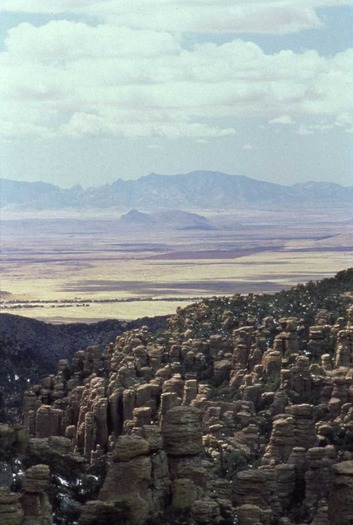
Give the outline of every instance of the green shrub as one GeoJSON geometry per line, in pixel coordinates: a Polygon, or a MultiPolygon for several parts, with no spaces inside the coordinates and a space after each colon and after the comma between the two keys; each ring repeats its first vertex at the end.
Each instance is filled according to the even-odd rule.
{"type": "Polygon", "coordinates": [[[244,452],[238,449],[237,450],[227,451],[222,452],[219,471],[216,473],[221,477],[230,480],[234,478],[235,474],[239,471],[246,469],[248,465],[248,461],[246,456],[244,452]]]}

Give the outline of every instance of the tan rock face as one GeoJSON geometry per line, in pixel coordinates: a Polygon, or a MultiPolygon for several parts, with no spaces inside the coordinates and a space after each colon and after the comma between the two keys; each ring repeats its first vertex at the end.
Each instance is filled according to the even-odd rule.
{"type": "Polygon", "coordinates": [[[270,350],[264,354],[262,360],[262,364],[264,368],[264,372],[270,377],[274,377],[279,376],[281,369],[281,363],[282,355],[280,351],[270,350]]]}
{"type": "Polygon", "coordinates": [[[309,336],[308,349],[316,360],[324,354],[328,352],[330,347],[332,336],[332,326],[325,324],[320,324],[322,325],[311,326],[309,330],[309,336]]]}
{"type": "Polygon", "coordinates": [[[0,521],[1,525],[22,525],[24,516],[23,512],[22,507],[19,500],[20,496],[19,494],[13,493],[6,489],[0,488],[0,521]]]}
{"type": "Polygon", "coordinates": [[[332,476],[331,461],[329,460],[327,452],[325,448],[313,447],[307,451],[307,469],[305,475],[305,484],[306,488],[305,493],[305,501],[308,512],[311,517],[316,515],[321,500],[327,501],[330,493],[332,481],[332,476]]]}
{"type": "Polygon", "coordinates": [[[297,323],[297,318],[283,318],[279,320],[282,331],[276,336],[274,343],[274,349],[282,354],[282,356],[294,354],[298,351],[297,323]]]}
{"type": "Polygon", "coordinates": [[[300,405],[293,405],[288,408],[288,413],[292,416],[294,424],[295,446],[300,447],[307,449],[315,446],[317,442],[315,427],[313,419],[313,406],[308,404],[302,404],[300,405]]]}
{"type": "Polygon", "coordinates": [[[37,411],[36,416],[36,420],[35,424],[37,437],[43,438],[44,437],[48,437],[54,435],[62,435],[62,420],[63,414],[60,409],[56,409],[50,406],[42,405],[37,411]]]}
{"type": "Polygon", "coordinates": [[[295,487],[295,469],[293,465],[287,464],[280,464],[275,467],[277,486],[277,494],[278,498],[283,510],[288,510],[292,504],[295,487]]]}
{"type": "Polygon", "coordinates": [[[138,456],[146,455],[149,453],[150,447],[148,441],[139,436],[130,435],[128,436],[121,435],[123,436],[119,436],[112,454],[112,458],[114,462],[123,462],[128,461],[138,456]]]}
{"type": "Polygon", "coordinates": [[[49,467],[46,465],[36,465],[26,470],[25,480],[23,485],[23,489],[25,492],[36,493],[44,492],[47,486],[49,478],[49,467]]]}
{"type": "Polygon", "coordinates": [[[337,340],[335,351],[334,362],[336,366],[351,366],[353,363],[353,331],[352,327],[347,329],[338,331],[337,340]]]}
{"type": "Polygon", "coordinates": [[[270,495],[269,487],[267,483],[266,472],[259,470],[245,470],[236,474],[232,487],[232,500],[236,507],[237,506],[247,504],[255,505],[259,507],[265,507],[269,505],[270,495]]]}
{"type": "Polygon", "coordinates": [[[126,512],[123,505],[119,506],[119,504],[115,503],[104,502],[96,500],[88,501],[83,507],[79,520],[79,525],[102,525],[119,522],[119,521],[123,523],[126,518],[126,512]]]}
{"type": "Polygon", "coordinates": [[[161,430],[163,438],[164,448],[167,454],[173,456],[185,456],[198,454],[203,450],[202,439],[201,414],[199,410],[193,407],[182,406],[171,408],[164,416],[161,430]]]}
{"type": "Polygon", "coordinates": [[[297,356],[294,362],[290,368],[290,379],[288,387],[293,391],[297,393],[299,396],[311,392],[312,386],[312,380],[310,370],[310,364],[309,360],[306,356],[297,356]]]}
{"type": "Polygon", "coordinates": [[[289,417],[285,418],[280,418],[273,421],[273,425],[270,440],[263,459],[263,464],[278,463],[282,463],[287,461],[294,446],[295,446],[294,423],[293,418],[289,417]]]}
{"type": "Polygon", "coordinates": [[[115,503],[120,508],[125,508],[131,525],[142,525],[148,518],[153,516],[160,511],[165,502],[170,489],[170,483],[167,458],[164,451],[160,450],[161,441],[157,434],[149,428],[146,432],[147,440],[137,435],[129,435],[119,436],[112,452],[112,461],[109,465],[107,475],[99,496],[100,501],[115,503]]]}
{"type": "Polygon", "coordinates": [[[194,503],[192,507],[192,516],[197,525],[218,525],[221,520],[219,505],[215,501],[208,498],[204,498],[206,499],[199,500],[194,503]]]}
{"type": "Polygon", "coordinates": [[[99,494],[99,498],[104,501],[110,501],[122,503],[127,507],[130,517],[132,525],[140,525],[145,521],[152,511],[153,505],[151,486],[152,472],[152,465],[151,458],[146,456],[138,456],[128,461],[112,463],[109,467],[105,482],[99,494]]]}
{"type": "Polygon", "coordinates": [[[14,444],[16,440],[16,434],[14,429],[7,424],[0,424],[0,448],[2,449],[7,448],[14,444]]]}
{"type": "Polygon", "coordinates": [[[52,525],[52,509],[47,494],[42,494],[24,493],[21,497],[21,502],[24,512],[24,518],[23,525],[52,525]]]}
{"type": "Polygon", "coordinates": [[[351,525],[353,522],[353,461],[347,461],[334,465],[333,470],[333,486],[329,498],[328,511],[329,521],[330,525],[351,525]]]}
{"type": "Polygon", "coordinates": [[[255,505],[249,504],[243,504],[236,509],[237,516],[239,525],[270,525],[272,519],[272,515],[271,511],[264,510],[260,508],[255,505]]]}
{"type": "Polygon", "coordinates": [[[48,496],[45,491],[47,487],[50,473],[48,465],[40,464],[32,467],[26,470],[24,483],[23,484],[23,492],[20,499],[24,514],[24,520],[23,525],[52,525],[52,510],[48,496]]]}
{"type": "Polygon", "coordinates": [[[187,478],[178,478],[173,481],[172,488],[172,492],[173,496],[172,501],[172,505],[175,509],[182,510],[187,509],[189,510],[193,504],[197,499],[197,488],[193,482],[193,481],[187,478]]]}

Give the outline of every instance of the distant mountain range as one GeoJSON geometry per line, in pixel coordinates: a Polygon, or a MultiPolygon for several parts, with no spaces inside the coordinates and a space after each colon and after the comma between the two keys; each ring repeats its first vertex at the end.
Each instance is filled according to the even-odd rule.
{"type": "Polygon", "coordinates": [[[314,182],[299,183],[288,186],[256,180],[248,177],[208,171],[195,171],[187,174],[171,175],[160,175],[153,173],[136,180],[125,180],[119,179],[113,183],[85,189],[78,185],[68,189],[63,189],[58,186],[41,182],[24,182],[0,179],[0,200],[2,208],[17,210],[105,209],[110,208],[124,210],[135,208],[144,209],[172,209],[181,208],[185,210],[202,209],[231,209],[235,207],[262,206],[262,207],[289,206],[293,207],[308,206],[322,207],[348,205],[353,202],[353,186],[344,187],[334,183],[314,182]]]}

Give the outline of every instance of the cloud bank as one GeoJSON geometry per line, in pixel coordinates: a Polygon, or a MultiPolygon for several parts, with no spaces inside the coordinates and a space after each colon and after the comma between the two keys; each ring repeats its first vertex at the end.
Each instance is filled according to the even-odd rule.
{"type": "MultiPolygon", "coordinates": [[[[0,132],[4,137],[35,136],[45,138],[65,136],[76,137],[102,134],[131,137],[150,136],[207,138],[235,134],[237,118],[260,118],[274,126],[290,125],[300,134],[314,133],[333,127],[352,130],[353,49],[348,49],[333,56],[323,57],[313,50],[297,54],[289,50],[267,55],[257,44],[237,38],[223,44],[210,43],[205,37],[192,47],[184,47],[183,33],[238,33],[247,32],[288,33],[323,25],[317,14],[317,7],[337,6],[337,1],[274,1],[270,2],[217,0],[133,0],[129,2],[102,0],[52,0],[49,8],[42,2],[36,7],[23,0],[3,0],[1,9],[13,12],[28,12],[34,9],[43,14],[78,14],[91,17],[91,22],[78,22],[62,19],[37,27],[29,23],[23,23],[9,30],[5,44],[6,48],[0,55],[0,96],[5,103],[0,107],[0,132]]],[[[347,5],[353,3],[346,1],[338,4],[347,5]]]]}
{"type": "Polygon", "coordinates": [[[50,15],[72,14],[93,17],[101,22],[139,29],[151,29],[161,31],[186,32],[199,32],[203,33],[216,32],[290,33],[312,28],[320,27],[322,23],[317,12],[318,8],[345,6],[353,4],[352,0],[131,0],[127,2],[123,0],[50,0],[50,2],[28,2],[28,0],[2,0],[0,10],[15,13],[32,13],[50,15]]]}

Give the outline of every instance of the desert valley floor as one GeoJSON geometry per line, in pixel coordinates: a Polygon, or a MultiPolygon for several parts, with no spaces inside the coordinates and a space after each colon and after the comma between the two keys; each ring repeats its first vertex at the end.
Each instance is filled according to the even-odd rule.
{"type": "Polygon", "coordinates": [[[121,228],[117,220],[121,214],[92,215],[87,213],[68,216],[39,214],[23,216],[3,216],[1,236],[1,311],[54,322],[91,321],[110,318],[133,319],[137,317],[170,314],[179,306],[186,305],[200,297],[255,292],[276,292],[301,282],[321,279],[353,264],[353,210],[314,210],[295,211],[239,210],[206,214],[213,227],[207,230],[179,229],[121,228]]]}

